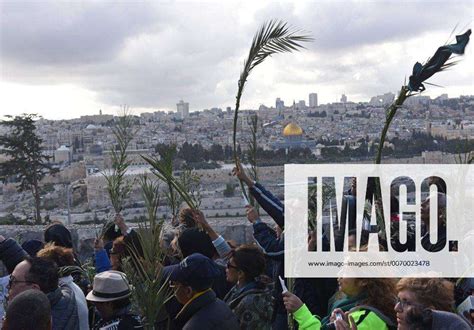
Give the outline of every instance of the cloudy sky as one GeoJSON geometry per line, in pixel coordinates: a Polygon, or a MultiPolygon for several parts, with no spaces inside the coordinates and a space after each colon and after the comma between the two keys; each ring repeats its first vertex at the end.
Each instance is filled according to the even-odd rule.
{"type": "MultiPolygon", "coordinates": [[[[49,119],[74,118],[84,114],[109,113],[116,114],[121,104],[128,104],[135,113],[175,109],[180,98],[190,103],[191,111],[214,107],[234,106],[238,77],[253,36],[261,24],[270,19],[281,19],[311,34],[315,41],[306,45],[307,49],[295,54],[281,54],[267,60],[252,72],[243,95],[241,108],[258,108],[259,104],[274,105],[275,97],[281,97],[287,104],[303,99],[307,101],[309,92],[318,92],[320,103],[335,102],[343,92],[353,101],[367,101],[370,96],[398,90],[415,62],[425,60],[447,41],[454,27],[459,34],[472,27],[474,12],[474,1],[310,1],[288,2],[266,1],[155,1],[151,2],[59,1],[0,1],[0,114],[38,113],[49,119]]],[[[429,86],[427,94],[433,97],[447,92],[450,96],[474,94],[474,54],[470,43],[462,60],[454,69],[439,74],[429,81],[445,88],[429,86]]]]}

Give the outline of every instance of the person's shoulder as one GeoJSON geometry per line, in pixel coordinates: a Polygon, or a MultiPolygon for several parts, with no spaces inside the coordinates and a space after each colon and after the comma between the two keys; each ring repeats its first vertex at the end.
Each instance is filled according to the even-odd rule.
{"type": "Polygon", "coordinates": [[[260,289],[253,289],[243,293],[240,304],[248,306],[251,305],[263,305],[267,303],[272,303],[273,298],[272,293],[270,290],[260,289]]]}
{"type": "Polygon", "coordinates": [[[360,309],[350,313],[354,320],[357,324],[357,329],[363,330],[366,329],[377,329],[384,330],[388,329],[387,323],[374,312],[370,310],[366,309],[360,309]]]}
{"type": "Polygon", "coordinates": [[[68,284],[70,283],[59,283],[59,288],[61,293],[62,299],[68,300],[69,299],[74,299],[75,297],[74,291],[72,287],[68,284]]]}
{"type": "Polygon", "coordinates": [[[210,319],[223,317],[225,315],[232,312],[231,308],[223,301],[221,299],[217,298],[215,300],[206,306],[202,308],[195,314],[193,318],[198,319],[204,318],[205,319],[210,319]]]}
{"type": "Polygon", "coordinates": [[[229,306],[222,300],[218,298],[216,298],[216,300],[208,306],[211,308],[215,309],[215,308],[219,309],[230,310],[229,306]]]}

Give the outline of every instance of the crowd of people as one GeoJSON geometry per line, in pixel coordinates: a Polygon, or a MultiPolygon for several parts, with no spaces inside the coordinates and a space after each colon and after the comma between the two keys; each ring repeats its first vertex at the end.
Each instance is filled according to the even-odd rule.
{"type": "MultiPolygon", "coordinates": [[[[289,291],[285,289],[289,282],[284,277],[284,204],[260,184],[251,180],[239,166],[232,171],[248,188],[253,198],[275,222],[274,227],[263,221],[254,207],[246,206],[247,219],[252,223],[254,240],[241,245],[226,240],[213,229],[201,211],[187,208],[181,210],[172,236],[164,236],[166,250],[160,275],[168,284],[174,294],[165,302],[164,311],[152,326],[156,329],[250,329],[254,330],[319,329],[472,329],[474,317],[472,309],[461,315],[456,314],[456,306],[474,295],[473,279],[407,278],[296,278],[289,291]]],[[[31,240],[20,245],[15,239],[0,237],[0,258],[9,274],[0,279],[0,298],[5,308],[0,310],[3,329],[15,330],[24,329],[142,329],[146,322],[133,300],[133,288],[124,271],[124,261],[131,256],[131,245],[140,255],[136,231],[127,224],[121,215],[117,213],[115,220],[117,231],[113,228],[96,240],[94,246],[95,275],[91,284],[84,276],[72,243],[71,232],[60,223],[54,223],[46,228],[43,241],[31,240]]],[[[314,238],[310,233],[307,245],[312,246],[314,238]]]]}

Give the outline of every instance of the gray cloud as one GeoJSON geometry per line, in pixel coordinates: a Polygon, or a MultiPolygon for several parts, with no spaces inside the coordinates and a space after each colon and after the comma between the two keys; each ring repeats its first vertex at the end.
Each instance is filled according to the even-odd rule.
{"type": "Polygon", "coordinates": [[[416,1],[406,2],[385,1],[383,2],[354,2],[349,5],[344,2],[327,3],[307,9],[315,14],[311,17],[307,16],[302,16],[302,23],[313,31],[317,40],[315,47],[320,51],[346,50],[351,48],[391,41],[406,40],[427,32],[443,31],[448,33],[458,23],[469,23],[472,19],[472,2],[431,2],[416,1]]]}
{"type": "Polygon", "coordinates": [[[2,60],[17,62],[22,64],[47,65],[55,66],[84,64],[107,61],[111,59],[122,46],[125,39],[149,28],[160,17],[145,3],[138,6],[132,6],[121,3],[112,4],[106,3],[42,2],[2,2],[1,6],[2,20],[0,33],[2,60]]]}
{"type": "MultiPolygon", "coordinates": [[[[405,59],[410,63],[416,58],[407,56],[421,54],[422,49],[403,49],[399,60],[370,57],[372,49],[387,57],[380,49],[387,42],[396,43],[442,31],[447,36],[456,23],[463,25],[472,19],[472,2],[418,2],[331,2],[269,3],[256,11],[245,14],[240,3],[221,4],[217,3],[98,3],[1,3],[0,58],[2,65],[2,80],[28,84],[74,84],[97,93],[98,101],[111,105],[126,104],[138,107],[175,109],[175,103],[182,98],[191,102],[192,109],[233,105],[237,82],[251,39],[259,24],[269,19],[280,18],[297,27],[311,32],[316,40],[298,55],[278,55],[258,68],[251,76],[244,95],[246,105],[257,106],[264,99],[274,99],[284,86],[304,87],[324,84],[347,93],[370,95],[397,88],[412,66],[404,65],[405,59]],[[357,54],[353,61],[342,62],[352,54],[357,54]],[[354,75],[361,73],[363,79],[355,82],[354,75]],[[274,82],[269,79],[270,69],[274,82]],[[366,48],[367,56],[360,51],[366,48]]],[[[468,76],[457,76],[460,85],[472,83],[468,76]]]]}

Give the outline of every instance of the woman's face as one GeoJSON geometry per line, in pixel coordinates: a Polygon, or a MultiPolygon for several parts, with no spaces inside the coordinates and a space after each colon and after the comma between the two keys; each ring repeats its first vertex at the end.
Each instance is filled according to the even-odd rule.
{"type": "Polygon", "coordinates": [[[356,296],[360,291],[360,289],[356,282],[356,279],[352,278],[338,278],[339,290],[345,294],[350,297],[352,296],[356,296]]]}
{"type": "Polygon", "coordinates": [[[117,253],[112,253],[110,254],[110,258],[111,266],[112,270],[119,270],[121,269],[121,265],[120,258],[117,253]]]}
{"type": "Polygon", "coordinates": [[[113,315],[113,304],[110,302],[95,302],[94,304],[96,308],[102,319],[106,320],[110,319],[113,315]]]}
{"type": "Polygon", "coordinates": [[[395,308],[398,327],[399,330],[405,330],[409,329],[409,324],[407,318],[408,312],[414,308],[422,305],[418,302],[414,293],[408,290],[403,290],[398,293],[397,305],[396,303],[395,308]]]}
{"type": "Polygon", "coordinates": [[[226,271],[226,280],[229,282],[234,284],[238,282],[239,278],[239,270],[237,267],[233,258],[232,258],[228,261],[226,271]]]}

